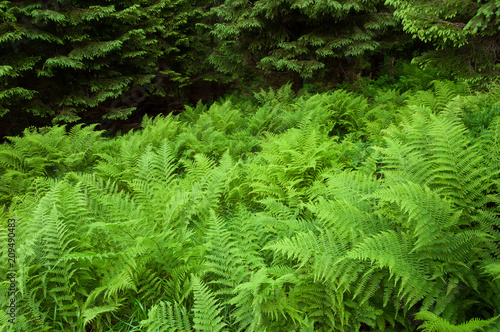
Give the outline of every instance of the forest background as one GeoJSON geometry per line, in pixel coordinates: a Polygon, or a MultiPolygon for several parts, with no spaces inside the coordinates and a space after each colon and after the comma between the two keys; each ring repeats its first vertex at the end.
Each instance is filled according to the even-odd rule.
{"type": "Polygon", "coordinates": [[[40,1],[1,1],[0,6],[0,108],[2,136],[18,134],[26,127],[54,123],[96,123],[108,118],[118,124],[140,122],[142,115],[182,111],[184,104],[194,104],[199,100],[206,102],[231,92],[248,93],[267,87],[278,87],[289,81],[293,82],[293,89],[297,92],[305,85],[314,84],[316,91],[326,91],[337,84],[382,76],[408,76],[412,73],[401,73],[402,63],[411,61],[416,64],[437,69],[448,77],[459,77],[476,84],[485,84],[498,73],[498,43],[499,11],[497,1],[404,1],[390,0],[314,1],[310,0],[284,1],[198,1],[192,0],[92,1],[44,0],[40,1]]]}

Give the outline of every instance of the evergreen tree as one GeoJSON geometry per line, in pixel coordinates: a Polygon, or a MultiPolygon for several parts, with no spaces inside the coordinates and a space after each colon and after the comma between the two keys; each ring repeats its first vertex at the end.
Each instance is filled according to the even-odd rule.
{"type": "Polygon", "coordinates": [[[400,19],[406,31],[426,42],[432,43],[435,47],[435,51],[427,52],[415,59],[415,62],[425,65],[432,65],[462,76],[479,79],[483,75],[493,75],[498,73],[498,55],[500,51],[500,35],[497,31],[500,27],[500,0],[478,1],[469,0],[451,1],[420,0],[416,1],[398,0],[388,0],[387,3],[395,7],[394,15],[400,19]]]}
{"type": "Polygon", "coordinates": [[[179,25],[186,21],[187,1],[181,0],[108,1],[54,0],[41,1],[25,0],[21,1],[4,1],[0,3],[0,115],[4,114],[10,110],[20,110],[37,115],[53,117],[55,121],[75,121],[80,118],[78,114],[89,108],[95,108],[107,118],[124,118],[134,110],[138,100],[148,93],[163,93],[162,84],[173,81],[177,84],[185,84],[186,78],[176,71],[175,65],[180,61],[178,55],[179,45],[185,42],[185,36],[178,29],[179,25]],[[159,66],[159,57],[168,59],[159,66]]]}
{"type": "Polygon", "coordinates": [[[309,78],[321,71],[326,72],[335,68],[338,76],[343,76],[348,71],[347,67],[358,69],[364,65],[359,61],[361,56],[378,49],[380,36],[387,28],[394,25],[395,21],[388,8],[383,7],[383,1],[378,0],[362,1],[358,0],[345,2],[329,1],[311,1],[295,0],[286,2],[269,0],[250,1],[246,0],[226,0],[223,4],[212,9],[221,19],[220,23],[215,24],[213,33],[220,39],[220,46],[210,57],[211,61],[219,71],[229,74],[240,75],[247,64],[255,63],[258,68],[268,72],[273,70],[294,73],[295,90],[300,89],[303,78],[309,78]]]}

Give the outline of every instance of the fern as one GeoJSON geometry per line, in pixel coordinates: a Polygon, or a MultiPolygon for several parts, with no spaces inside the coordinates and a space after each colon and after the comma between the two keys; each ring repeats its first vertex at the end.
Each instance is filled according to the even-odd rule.
{"type": "Polygon", "coordinates": [[[424,115],[418,113],[409,120],[409,128],[403,141],[395,136],[403,137],[401,132],[391,130],[390,135],[396,139],[388,138],[388,148],[383,150],[390,161],[389,167],[398,169],[404,166],[403,173],[386,172],[387,176],[396,176],[400,178],[406,174],[410,175],[410,180],[438,189],[442,194],[450,198],[454,204],[465,209],[467,216],[471,217],[475,208],[486,203],[481,199],[491,184],[482,155],[478,152],[476,147],[470,147],[471,142],[466,135],[466,129],[459,123],[458,119],[448,119],[444,116],[438,117],[431,115],[424,115]],[[423,164],[424,160],[428,161],[427,167],[419,169],[418,165],[423,164]]]}
{"type": "Polygon", "coordinates": [[[296,311],[293,298],[287,298],[286,292],[280,289],[285,285],[293,285],[296,281],[295,276],[291,273],[280,275],[275,279],[267,273],[269,271],[265,268],[253,273],[250,277],[249,281],[238,286],[235,290],[235,295],[230,302],[237,307],[232,314],[236,322],[239,326],[239,330],[252,331],[265,331],[285,325],[288,325],[286,320],[280,318],[290,316],[295,319],[299,318],[296,311]]]}
{"type": "Polygon", "coordinates": [[[148,315],[148,319],[141,321],[141,326],[146,329],[147,332],[157,332],[155,331],[168,332],[180,331],[185,332],[192,331],[190,322],[185,308],[175,303],[173,305],[169,302],[161,301],[149,310],[148,315]]]}
{"type": "Polygon", "coordinates": [[[222,330],[227,325],[222,321],[222,317],[220,316],[221,310],[218,306],[215,298],[211,293],[207,286],[199,279],[193,275],[192,280],[195,302],[192,310],[194,315],[193,319],[194,323],[193,328],[202,331],[206,331],[217,332],[222,330]]]}
{"type": "Polygon", "coordinates": [[[435,80],[431,82],[434,91],[426,90],[428,91],[418,91],[415,97],[408,100],[408,104],[410,104],[427,107],[438,112],[444,109],[457,95],[462,94],[460,95],[466,94],[467,89],[466,85],[443,80],[435,80]]]}
{"type": "Polygon", "coordinates": [[[222,221],[219,217],[212,213],[207,234],[207,253],[205,260],[206,271],[211,274],[211,283],[218,285],[215,295],[230,295],[234,289],[247,278],[247,269],[243,260],[243,254],[236,245],[235,241],[233,240],[230,232],[226,230],[222,221]]]}
{"type": "Polygon", "coordinates": [[[311,125],[301,130],[293,129],[279,136],[269,134],[266,140],[262,145],[263,149],[259,159],[255,161],[250,175],[253,179],[253,191],[260,197],[271,197],[295,207],[299,207],[304,198],[304,189],[312,184],[324,169],[332,166],[335,161],[335,146],[333,142],[327,140],[325,135],[318,133],[311,125]]]}
{"type": "MultiPolygon", "coordinates": [[[[484,152],[483,153],[489,157],[485,161],[488,168],[488,172],[493,175],[500,173],[500,116],[497,116],[491,123],[486,131],[482,132],[479,143],[481,148],[484,152]]],[[[496,188],[494,191],[499,192],[496,188]]],[[[498,183],[495,187],[498,188],[498,183]]]]}
{"type": "MultiPolygon", "coordinates": [[[[290,89],[261,93],[258,100],[242,102],[234,97],[208,107],[200,104],[179,117],[144,118],[142,130],[109,140],[87,127],[74,126],[68,133],[61,127],[28,133],[0,147],[0,187],[5,203],[0,213],[0,247],[9,247],[7,220],[10,216],[19,221],[16,231],[18,306],[16,326],[5,325],[5,311],[0,311],[0,327],[30,331],[136,330],[159,331],[223,330],[256,331],[344,331],[368,329],[407,330],[421,317],[427,330],[495,328],[500,309],[498,186],[498,119],[473,136],[463,122],[466,107],[480,107],[489,98],[473,96],[466,88],[436,82],[432,91],[415,98],[394,92],[370,100],[344,91],[294,97],[290,89]]],[[[6,280],[0,283],[0,301],[4,306],[9,301],[6,280]]],[[[0,267],[4,274],[8,268],[8,256],[2,255],[0,267]]]]}
{"type": "Polygon", "coordinates": [[[469,331],[483,331],[485,327],[493,327],[495,322],[498,318],[498,316],[487,320],[473,319],[465,323],[458,325],[458,326],[450,324],[449,322],[437,316],[430,312],[423,311],[416,314],[417,319],[425,320],[421,327],[425,332],[444,331],[454,332],[469,331]]]}
{"type": "Polygon", "coordinates": [[[93,130],[96,125],[84,127],[76,125],[67,134],[64,126],[58,126],[40,129],[41,133],[32,128],[24,130],[24,137],[10,137],[10,144],[3,144],[0,149],[0,182],[2,186],[0,190],[0,200],[5,201],[10,201],[14,194],[22,194],[28,190],[32,178],[37,176],[62,177],[65,172],[79,170],[88,169],[95,159],[95,153],[101,146],[99,140],[100,133],[93,130]]]}

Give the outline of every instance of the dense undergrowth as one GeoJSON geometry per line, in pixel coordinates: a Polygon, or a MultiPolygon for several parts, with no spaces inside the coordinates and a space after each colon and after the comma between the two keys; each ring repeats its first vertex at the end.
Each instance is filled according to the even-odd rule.
{"type": "Polygon", "coordinates": [[[5,276],[9,268],[9,218],[15,218],[16,290],[16,324],[9,323],[9,279],[2,280],[0,324],[2,331],[352,331],[364,330],[397,331],[499,331],[500,293],[499,173],[500,169],[500,94],[498,90],[476,93],[461,84],[440,80],[429,82],[427,90],[407,91],[369,87],[361,94],[342,90],[296,97],[289,86],[256,94],[253,99],[231,97],[209,106],[188,107],[181,115],[144,118],[142,130],[107,139],[91,127],[74,126],[68,133],[63,126],[26,131],[0,147],[0,198],[6,209],[1,213],[0,247],[3,253],[0,275],[5,276]]]}

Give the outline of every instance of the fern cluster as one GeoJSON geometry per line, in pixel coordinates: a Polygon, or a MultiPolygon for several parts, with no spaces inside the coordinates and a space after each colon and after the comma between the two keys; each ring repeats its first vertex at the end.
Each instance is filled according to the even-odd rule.
{"type": "MultiPolygon", "coordinates": [[[[8,247],[7,218],[16,219],[16,323],[8,323],[7,311],[9,281],[0,281],[0,328],[6,331],[331,331],[385,330],[464,331],[497,331],[500,321],[500,220],[499,216],[500,116],[489,118],[486,127],[471,133],[467,112],[488,102],[498,103],[494,92],[474,94],[464,86],[437,80],[429,90],[373,100],[341,90],[295,98],[289,85],[277,91],[262,91],[249,101],[232,97],[209,106],[188,107],[178,118],[171,115],[144,119],[142,129],[116,138],[104,138],[91,127],[75,127],[68,132],[62,127],[27,132],[0,147],[0,188],[5,209],[1,211],[0,248],[8,247]]],[[[8,256],[2,255],[1,274],[8,271],[8,256]]]]}

